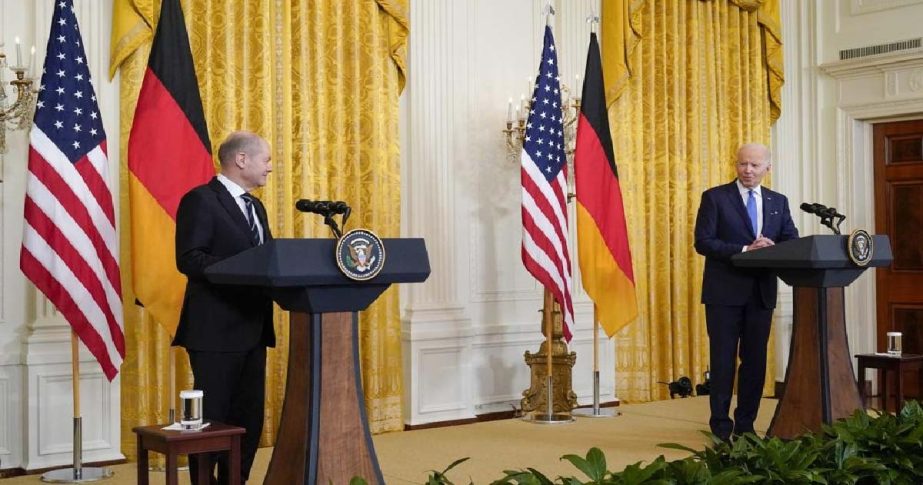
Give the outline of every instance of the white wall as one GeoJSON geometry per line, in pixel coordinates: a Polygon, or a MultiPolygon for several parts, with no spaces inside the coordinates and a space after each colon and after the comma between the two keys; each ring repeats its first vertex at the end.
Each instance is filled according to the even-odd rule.
{"type": "MultiPolygon", "coordinates": [[[[860,227],[872,231],[875,227],[872,164],[871,129],[874,122],[923,117],[923,89],[910,81],[915,77],[923,80],[923,49],[839,61],[839,50],[884,44],[922,37],[923,0],[783,0],[781,4],[785,47],[785,85],[783,93],[783,113],[774,130],[777,185],[796,205],[802,201],[817,202],[836,207],[849,217],[842,226],[844,234],[860,227]]],[[[875,271],[868,271],[846,290],[847,332],[852,354],[876,351],[875,271]]],[[[795,220],[803,235],[829,233],[814,216],[799,212],[795,220]]],[[[778,380],[782,380],[782,370],[787,362],[791,316],[778,337],[783,351],[777,355],[778,380]]],[[[784,307],[790,309],[790,293],[781,295],[784,307]]]]}
{"type": "MultiPolygon", "coordinates": [[[[508,97],[516,100],[527,91],[529,78],[534,79],[541,51],[545,19],[542,12],[545,2],[474,0],[464,2],[440,0],[411,3],[410,78],[403,105],[404,209],[405,235],[426,237],[433,271],[428,282],[405,289],[402,335],[405,365],[405,421],[410,424],[469,418],[482,413],[517,408],[531,376],[522,356],[526,350],[537,351],[541,339],[539,311],[542,304],[542,290],[524,269],[520,257],[521,234],[519,161],[508,159],[504,133],[508,97]]],[[[583,73],[590,28],[585,19],[592,9],[599,11],[598,0],[558,0],[554,28],[562,81],[573,86],[575,75],[583,73]]],[[[581,404],[592,402],[592,306],[581,288],[576,289],[576,333],[570,348],[578,353],[572,384],[581,404]]],[[[606,339],[601,347],[602,402],[614,399],[613,353],[611,344],[606,339]]]]}
{"type": "MultiPolygon", "coordinates": [[[[3,182],[0,186],[0,275],[0,439],[0,459],[2,468],[37,469],[72,463],[72,396],[70,328],[47,301],[25,279],[18,267],[22,233],[24,190],[28,143],[27,131],[8,132],[8,153],[0,155],[3,182]]],[[[110,183],[118,200],[118,85],[108,81],[109,34],[112,0],[76,0],[75,7],[83,35],[87,57],[110,149],[110,183]]],[[[121,459],[119,381],[108,382],[91,355],[84,348],[81,352],[81,412],[83,423],[83,458],[85,462],[121,459]]],[[[29,46],[36,45],[36,64],[41,65],[50,28],[54,2],[27,0],[0,0],[0,35],[9,60],[15,62],[14,36],[21,37],[23,57],[29,57],[29,46]]],[[[3,74],[8,81],[13,74],[9,71],[3,74]]]]}

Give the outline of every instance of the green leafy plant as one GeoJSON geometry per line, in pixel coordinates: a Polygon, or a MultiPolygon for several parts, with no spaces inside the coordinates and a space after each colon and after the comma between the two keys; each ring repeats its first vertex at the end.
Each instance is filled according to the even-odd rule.
{"type": "MultiPolygon", "coordinates": [[[[567,454],[560,459],[569,461],[585,478],[586,482],[573,476],[550,479],[536,469],[505,470],[502,477],[492,482],[496,485],[676,485],[799,484],[856,485],[887,484],[902,485],[923,483],[923,406],[910,400],[897,415],[877,413],[873,416],[860,409],[851,416],[823,428],[818,434],[806,434],[790,441],[773,438],[762,439],[753,434],[745,434],[729,444],[708,433],[713,444],[700,451],[678,444],[662,444],[661,447],[689,452],[690,456],[682,460],[667,461],[662,455],[649,463],[635,463],[618,472],[609,471],[604,453],[597,448],[591,448],[585,456],[567,454]]],[[[433,471],[427,485],[451,484],[445,473],[468,458],[454,462],[441,472],[433,471]]]]}
{"type": "Polygon", "coordinates": [[[469,456],[455,461],[441,471],[431,470],[431,475],[427,481],[427,485],[454,485],[454,483],[447,478],[446,473],[460,464],[468,460],[469,456]]]}

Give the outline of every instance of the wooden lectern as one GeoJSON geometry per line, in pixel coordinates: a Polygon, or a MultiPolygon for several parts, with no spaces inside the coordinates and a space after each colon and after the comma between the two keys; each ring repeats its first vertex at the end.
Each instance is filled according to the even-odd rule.
{"type": "Polygon", "coordinates": [[[264,484],[306,484],[347,483],[353,476],[360,476],[371,484],[384,484],[367,421],[358,360],[358,311],[364,310],[393,283],[423,282],[431,272],[423,239],[383,239],[387,260],[376,278],[363,282],[353,281],[344,276],[336,266],[334,255],[336,239],[276,239],[210,266],[206,271],[207,278],[214,283],[264,287],[281,307],[290,312],[290,347],[285,398],[279,432],[264,484]]]}
{"type": "Polygon", "coordinates": [[[807,432],[819,432],[822,425],[850,415],[856,410],[864,408],[853,370],[845,326],[844,289],[862,274],[867,267],[887,266],[893,260],[888,236],[873,235],[874,252],[871,260],[866,267],[856,266],[849,258],[847,252],[847,236],[835,235],[818,235],[788,241],[766,248],[738,254],[732,257],[733,265],[743,268],[767,268],[775,270],[783,281],[794,287],[794,325],[783,395],[766,435],[789,439],[807,432]]]}

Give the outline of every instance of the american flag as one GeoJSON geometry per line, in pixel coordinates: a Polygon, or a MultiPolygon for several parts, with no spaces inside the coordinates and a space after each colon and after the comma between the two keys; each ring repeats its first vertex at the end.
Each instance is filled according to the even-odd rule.
{"type": "Polygon", "coordinates": [[[545,26],[544,46],[527,122],[521,159],[523,241],[522,246],[522,257],[526,269],[551,292],[563,310],[563,334],[568,343],[571,339],[574,322],[571,289],[572,285],[571,266],[567,242],[568,226],[566,195],[567,166],[564,145],[561,97],[554,40],[550,26],[545,26]]]}
{"type": "Polygon", "coordinates": [[[109,184],[106,140],[80,34],[71,0],[59,0],[55,6],[30,141],[24,212],[25,220],[20,266],[23,272],[56,307],[97,360],[108,379],[112,380],[118,372],[125,353],[123,331],[121,294],[115,214],[109,184]]]}

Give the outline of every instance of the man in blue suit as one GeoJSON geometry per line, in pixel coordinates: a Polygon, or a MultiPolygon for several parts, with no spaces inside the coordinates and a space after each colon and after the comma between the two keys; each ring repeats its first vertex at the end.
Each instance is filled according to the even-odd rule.
{"type": "Polygon", "coordinates": [[[762,178],[771,170],[770,151],[765,145],[750,143],[739,147],[736,164],[737,180],[703,192],[695,227],[695,250],[706,257],[702,289],[702,302],[706,307],[706,321],[710,344],[710,403],[711,411],[710,426],[713,433],[726,441],[732,436],[754,431],[753,424],[758,411],[765,379],[768,337],[777,294],[776,273],[766,270],[737,269],[729,260],[734,254],[755,250],[798,237],[785,196],[760,185],[762,178]],[[738,398],[733,420],[728,417],[738,356],[740,361],[737,377],[738,398]]]}

